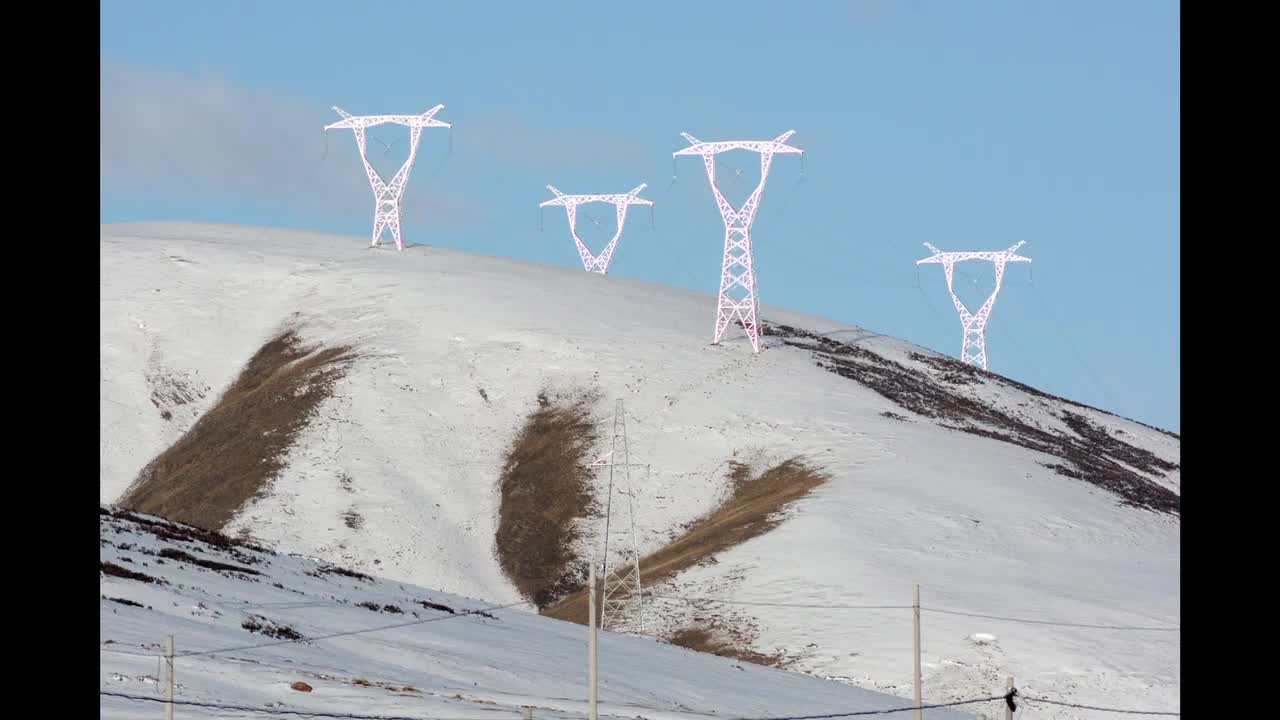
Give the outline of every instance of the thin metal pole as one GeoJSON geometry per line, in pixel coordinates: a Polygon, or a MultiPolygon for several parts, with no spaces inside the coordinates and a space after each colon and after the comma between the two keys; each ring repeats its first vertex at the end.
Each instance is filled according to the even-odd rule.
{"type": "Polygon", "coordinates": [[[174,635],[169,635],[167,641],[167,649],[166,656],[167,660],[168,690],[168,701],[166,704],[166,720],[174,720],[174,714],[174,635]]]}
{"type": "Polygon", "coordinates": [[[920,586],[916,584],[914,594],[913,612],[914,620],[914,696],[916,707],[914,715],[915,720],[922,720],[922,684],[921,661],[920,600],[920,586]]]}
{"type": "Polygon", "coordinates": [[[589,720],[597,720],[597,640],[596,597],[597,587],[594,562],[591,562],[589,573],[589,684],[589,720]]]}

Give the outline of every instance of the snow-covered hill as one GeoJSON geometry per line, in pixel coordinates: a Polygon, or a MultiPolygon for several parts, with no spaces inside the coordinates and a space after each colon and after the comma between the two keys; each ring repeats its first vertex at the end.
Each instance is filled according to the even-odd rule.
{"type": "MultiPolygon", "coordinates": [[[[659,593],[766,604],[718,606],[719,616],[756,632],[755,650],[792,657],[794,668],[910,697],[911,611],[778,607],[782,605],[906,605],[919,582],[925,607],[1033,620],[1120,626],[1178,625],[1180,440],[1169,434],[956,366],[941,356],[887,336],[766,306],[761,315],[773,328],[758,356],[732,330],[720,346],[708,345],[715,297],[627,279],[432,248],[370,249],[358,238],[257,228],[165,223],[101,228],[101,501],[116,501],[144,465],[192,426],[260,346],[288,322],[312,342],[357,346],[361,356],[290,451],[283,474],[232,525],[268,543],[405,582],[501,603],[520,599],[494,559],[498,479],[507,447],[544,389],[595,388],[606,422],[616,396],[626,400],[631,448],[654,466],[637,500],[642,549],[657,549],[679,527],[712,508],[724,492],[728,460],[805,455],[834,475],[774,530],[654,589],[659,593]]],[[[922,627],[926,701],[969,697],[1002,687],[1010,673],[1026,691],[1088,704],[1176,709],[1180,681],[1178,633],[1041,625],[926,611],[922,627]]],[[[681,601],[661,601],[660,630],[681,625],[695,610],[681,601]]],[[[1106,717],[1084,711],[1042,707],[1038,716],[1064,719],[1106,717]]]]}
{"type": "MultiPolygon", "coordinates": [[[[582,718],[586,716],[586,628],[518,609],[495,609],[483,602],[362,575],[324,563],[262,551],[152,517],[102,509],[101,690],[101,719],[142,720],[160,716],[167,677],[157,666],[169,635],[175,636],[175,698],[178,718],[228,717],[228,710],[200,707],[201,703],[263,709],[403,717],[514,720],[529,706],[538,718],[582,718]],[[294,682],[307,683],[309,692],[290,689],[294,682]]],[[[902,707],[901,699],[840,684],[721,658],[640,638],[602,632],[598,646],[600,716],[666,720],[818,714],[902,707]]],[[[939,720],[973,717],[947,709],[932,709],[926,717],[939,720]]]]}

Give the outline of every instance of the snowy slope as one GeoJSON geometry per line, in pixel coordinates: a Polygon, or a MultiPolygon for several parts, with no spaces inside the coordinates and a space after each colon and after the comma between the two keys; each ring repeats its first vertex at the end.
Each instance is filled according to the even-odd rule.
{"type": "MultiPolygon", "coordinates": [[[[488,611],[486,603],[382,579],[338,574],[328,564],[241,547],[219,546],[150,516],[101,516],[101,562],[143,576],[131,578],[102,574],[100,599],[101,691],[156,699],[164,694],[157,658],[168,635],[175,635],[175,700],[258,708],[415,717],[504,719],[521,717],[522,706],[533,706],[538,718],[580,718],[586,716],[586,630],[582,626],[541,617],[518,608],[488,611]],[[293,642],[263,633],[285,627],[303,636],[293,642]],[[313,687],[309,694],[289,689],[298,680],[313,687]],[[393,625],[405,626],[371,632],[358,631],[393,625]]],[[[830,713],[902,707],[900,699],[834,682],[738,662],[630,636],[602,632],[598,649],[600,715],[661,720],[830,713]]],[[[157,703],[104,695],[100,717],[111,720],[157,718],[163,710],[157,703]]],[[[176,715],[183,718],[226,717],[228,711],[179,705],[176,715]]],[[[925,717],[942,720],[970,717],[949,709],[932,709],[925,717]]]]}
{"type": "MultiPolygon", "coordinates": [[[[654,464],[647,486],[639,488],[639,529],[646,552],[718,502],[730,458],[809,456],[835,473],[777,529],[679,577],[661,593],[779,604],[907,605],[918,582],[924,606],[1019,618],[1124,626],[1177,625],[1179,613],[1179,525],[1176,516],[1121,505],[1114,493],[1044,467],[1063,460],[1013,443],[945,427],[953,422],[916,415],[867,385],[818,367],[813,352],[770,335],[759,357],[732,330],[720,346],[708,345],[715,297],[616,277],[432,248],[370,249],[358,238],[255,228],[167,223],[101,228],[101,501],[116,500],[144,464],[185,431],[260,345],[290,319],[313,341],[356,343],[365,354],[295,447],[271,494],[251,506],[234,524],[280,547],[407,582],[500,603],[519,599],[494,559],[498,475],[504,451],[543,388],[593,387],[601,392],[600,419],[607,422],[615,396],[626,399],[632,450],[654,464]],[[340,519],[350,509],[366,518],[362,530],[351,530],[340,519]]],[[[1180,679],[1178,633],[1059,627],[926,612],[922,637],[927,701],[987,694],[1013,673],[1024,690],[1087,704],[1176,709],[1180,679]]],[[[758,629],[757,650],[795,657],[794,668],[910,696],[911,611],[821,610],[743,604],[718,610],[758,629]]],[[[1032,394],[1011,384],[985,381],[948,388],[984,406],[1019,415],[1033,427],[1067,433],[1066,410],[1176,466],[1179,439],[1133,422],[1032,394]]],[[[934,377],[907,342],[765,306],[763,318],[839,340],[934,377]]],[[[1143,473],[1144,478],[1178,492],[1180,472],[1143,473]]],[[[688,604],[671,601],[662,621],[672,627],[684,619],[688,604]]],[[[1090,712],[1038,707],[1039,717],[1092,718],[1090,712]]]]}

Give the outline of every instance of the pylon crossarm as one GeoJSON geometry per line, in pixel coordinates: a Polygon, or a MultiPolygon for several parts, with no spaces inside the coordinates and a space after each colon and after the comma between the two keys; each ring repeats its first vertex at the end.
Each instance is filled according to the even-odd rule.
{"type": "Polygon", "coordinates": [[[961,262],[969,260],[981,260],[995,262],[1031,262],[1030,258],[1016,254],[1016,250],[1026,242],[1020,241],[1013,246],[1003,251],[955,252],[942,252],[927,242],[923,244],[935,253],[931,256],[917,261],[917,265],[937,263],[941,264],[961,262]]]}
{"type": "Polygon", "coordinates": [[[440,104],[420,115],[389,115],[353,116],[337,106],[332,108],[343,117],[342,121],[325,126],[325,130],[334,129],[363,128],[384,124],[395,124],[404,125],[412,128],[435,127],[451,127],[450,123],[433,119],[434,115],[445,106],[440,104]]]}
{"type": "Polygon", "coordinates": [[[436,120],[419,116],[366,116],[364,117],[355,117],[325,126],[325,130],[364,128],[385,124],[395,124],[415,128],[437,127],[452,128],[451,123],[436,120]]]}
{"type": "Polygon", "coordinates": [[[598,459],[588,464],[587,467],[605,467],[609,466],[620,467],[637,467],[650,468],[649,462],[644,461],[637,456],[633,455],[630,457],[635,461],[629,462],[612,462],[613,450],[602,456],[598,459]]]}
{"type": "Polygon", "coordinates": [[[795,130],[790,130],[773,140],[767,141],[736,141],[702,142],[686,133],[681,133],[683,137],[691,143],[690,147],[673,152],[673,157],[692,155],[712,155],[739,149],[757,152],[803,154],[803,150],[786,144],[786,140],[794,134],[795,130]]]}
{"type": "MultiPolygon", "coordinates": [[[[654,201],[637,197],[632,193],[626,194],[602,195],[562,195],[556,198],[540,203],[540,207],[577,205],[594,202],[600,202],[618,205],[653,205],[654,201]]],[[[632,192],[638,192],[640,188],[632,192]]]]}

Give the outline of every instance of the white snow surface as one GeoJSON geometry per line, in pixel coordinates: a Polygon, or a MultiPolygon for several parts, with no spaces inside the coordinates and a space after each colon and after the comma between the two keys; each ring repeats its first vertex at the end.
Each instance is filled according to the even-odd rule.
{"type": "MultiPolygon", "coordinates": [[[[101,561],[160,580],[164,585],[102,574],[100,607],[102,720],[147,720],[161,716],[168,678],[162,659],[168,636],[173,635],[175,700],[186,703],[232,705],[242,708],[404,718],[515,720],[528,705],[536,718],[582,718],[587,716],[587,628],[517,608],[495,609],[484,602],[368,576],[360,578],[324,572],[333,566],[300,557],[213,546],[201,540],[163,538],[145,528],[159,519],[142,516],[143,521],[103,515],[101,561]],[[159,557],[163,551],[246,569],[255,574],[208,568],[180,556],[159,557]],[[261,630],[288,627],[302,636],[296,639],[268,636],[261,630]],[[296,681],[310,685],[311,692],[290,689],[296,681]],[[243,624],[256,622],[260,631],[251,633],[243,624]],[[455,612],[426,607],[422,600],[455,612]]],[[[600,716],[668,720],[822,714],[903,707],[902,699],[840,683],[699,653],[646,638],[600,632],[598,646],[600,716]]],[[[238,717],[245,711],[177,705],[176,718],[238,717]]],[[[929,720],[971,720],[975,716],[940,707],[925,711],[929,720]]]]}
{"type": "MultiPolygon", "coordinates": [[[[147,223],[101,227],[101,502],[118,499],[144,464],[187,430],[264,341],[291,322],[313,343],[354,343],[363,355],[297,443],[268,495],[250,505],[232,525],[280,548],[398,581],[500,604],[521,599],[499,569],[494,551],[499,477],[505,451],[543,389],[594,388],[604,436],[616,397],[625,399],[631,449],[654,466],[650,476],[636,476],[641,552],[655,549],[724,496],[727,460],[774,461],[801,454],[829,469],[834,478],[794,506],[781,526],[677,577],[654,592],[762,604],[717,606],[712,613],[755,630],[754,650],[790,656],[792,669],[911,697],[912,611],[779,607],[778,605],[910,605],[914,584],[921,585],[924,700],[938,702],[1000,693],[1012,674],[1022,692],[1083,704],[1176,711],[1180,686],[1179,633],[1045,625],[940,613],[931,608],[1030,620],[1118,626],[1175,626],[1179,624],[1180,526],[1177,517],[1123,506],[1112,493],[1042,466],[1061,459],[951,429],[909,412],[865,386],[817,367],[810,353],[767,337],[758,356],[735,328],[718,347],[709,344],[715,297],[630,279],[435,248],[371,249],[359,238],[298,231],[188,223],[147,223]],[[365,518],[360,530],[345,527],[341,515],[351,509],[365,518]]],[[[1110,414],[1033,396],[1009,384],[986,382],[966,387],[973,398],[1063,431],[1058,412],[1067,408],[1170,463],[1180,462],[1179,439],[1110,414]]],[[[893,337],[764,305],[761,316],[857,345],[907,366],[920,365],[907,354],[926,351],[893,337]]],[[[692,617],[686,602],[660,599],[650,632],[673,630],[692,617]]],[[[1028,717],[1086,720],[1110,714],[1041,705],[1027,708],[1028,717]]],[[[1179,493],[1179,470],[1150,479],[1179,493]]]]}

